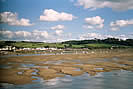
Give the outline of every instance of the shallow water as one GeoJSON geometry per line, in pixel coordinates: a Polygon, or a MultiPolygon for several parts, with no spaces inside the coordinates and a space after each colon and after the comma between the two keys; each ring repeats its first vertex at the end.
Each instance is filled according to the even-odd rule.
{"type": "Polygon", "coordinates": [[[10,55],[4,55],[0,57],[9,57],[22,56],[34,56],[47,55],[56,55],[53,53],[49,53],[45,54],[22,54],[16,55],[18,54],[10,55]]]}
{"type": "Polygon", "coordinates": [[[0,88],[1,89],[133,89],[133,72],[121,70],[117,71],[107,72],[99,73],[95,76],[90,76],[87,74],[86,73],[80,76],[73,77],[68,75],[65,75],[67,76],[61,78],[57,78],[49,80],[46,81],[38,77],[34,77],[38,79],[39,80],[34,80],[33,82],[35,83],[31,84],[19,85],[5,84],[1,84],[5,87],[4,88],[0,88]]]}
{"type": "Polygon", "coordinates": [[[53,53],[47,53],[43,54],[20,54],[16,55],[18,54],[5,55],[0,56],[1,57],[10,57],[23,56],[34,56],[47,55],[62,55],[66,54],[64,55],[69,54],[76,54],[74,53],[55,53],[57,54],[53,53]]]}
{"type": "MultiPolygon", "coordinates": [[[[33,84],[17,85],[10,84],[4,83],[2,83],[2,87],[3,86],[2,88],[0,83],[0,89],[133,89],[133,72],[121,70],[118,71],[106,72],[99,73],[95,76],[90,76],[89,74],[85,73],[83,75],[74,77],[67,75],[64,77],[57,78],[46,81],[39,77],[36,77],[38,70],[33,68],[46,68],[50,67],[44,64],[53,64],[58,65],[64,63],[68,64],[72,62],[76,64],[71,64],[74,65],[81,65],[89,63],[99,62],[103,62],[114,61],[120,60],[119,58],[115,57],[111,59],[110,58],[104,59],[104,58],[99,60],[99,59],[92,60],[88,59],[87,61],[75,59],[76,60],[51,60],[42,62],[38,62],[34,63],[33,62],[28,60],[23,62],[24,63],[19,63],[18,69],[28,69],[32,68],[36,71],[31,73],[33,74],[32,78],[36,78],[38,80],[33,80],[33,84]],[[42,64],[43,65],[38,65],[38,64],[42,64]]],[[[9,62],[8,65],[1,65],[0,68],[8,68],[12,67],[11,64],[16,64],[16,62],[9,62]]],[[[98,70],[103,70],[103,68],[95,68],[98,70]]],[[[77,68],[75,71],[79,71],[81,70],[77,68]]],[[[22,74],[24,72],[18,72],[18,74],[22,74]]],[[[28,56],[26,55],[16,55],[19,56],[28,56]]],[[[33,53],[32,55],[34,55],[33,53]]],[[[122,63],[121,65],[123,65],[122,63]]]]}

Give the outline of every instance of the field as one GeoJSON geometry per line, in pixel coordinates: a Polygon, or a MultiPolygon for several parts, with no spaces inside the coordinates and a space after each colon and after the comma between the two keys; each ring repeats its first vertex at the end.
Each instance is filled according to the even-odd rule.
{"type": "Polygon", "coordinates": [[[8,45],[9,46],[13,46],[17,48],[59,48],[63,49],[68,48],[73,48],[77,49],[86,48],[92,49],[99,48],[113,48],[111,47],[116,48],[129,48],[133,47],[132,45],[125,45],[117,44],[111,43],[113,44],[105,43],[88,43],[78,44],[68,43],[70,42],[66,43],[68,42],[64,43],[51,43],[37,42],[28,42],[22,41],[18,42],[14,41],[0,41],[0,47],[3,47],[8,45]]]}

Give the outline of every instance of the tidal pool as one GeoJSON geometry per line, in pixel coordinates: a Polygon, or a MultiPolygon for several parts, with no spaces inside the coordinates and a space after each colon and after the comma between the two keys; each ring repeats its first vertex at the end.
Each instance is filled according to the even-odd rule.
{"type": "Polygon", "coordinates": [[[59,77],[49,80],[43,80],[42,78],[36,77],[34,77],[38,79],[37,80],[33,80],[33,84],[17,85],[10,84],[4,83],[0,84],[4,87],[0,87],[0,89],[133,89],[133,72],[122,70],[116,70],[118,71],[106,72],[98,73],[98,74],[94,76],[90,76],[89,74],[85,73],[83,75],[74,77],[67,75],[64,77],[60,77],[59,79],[59,77]]]}
{"type": "Polygon", "coordinates": [[[120,53],[114,53],[114,51],[112,55],[112,53],[102,54],[98,53],[96,54],[83,54],[78,55],[74,54],[66,55],[49,55],[27,56],[21,55],[23,56],[19,56],[8,57],[10,56],[5,57],[1,57],[0,64],[1,62],[0,71],[1,71],[0,75],[2,76],[0,80],[0,89],[133,89],[133,54],[128,52],[120,53]]]}

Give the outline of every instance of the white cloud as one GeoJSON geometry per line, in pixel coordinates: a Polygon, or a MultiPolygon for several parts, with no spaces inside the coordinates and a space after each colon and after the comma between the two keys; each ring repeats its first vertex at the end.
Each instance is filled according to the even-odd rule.
{"type": "Polygon", "coordinates": [[[63,32],[63,29],[65,29],[65,26],[63,25],[57,25],[50,28],[53,30],[55,30],[55,35],[60,36],[62,36],[63,32]]]}
{"type": "Polygon", "coordinates": [[[58,30],[54,33],[49,33],[46,31],[35,30],[31,32],[27,31],[13,31],[5,30],[1,30],[0,33],[0,40],[9,40],[24,41],[33,41],[48,42],[58,42],[70,40],[85,40],[97,38],[98,39],[114,38],[123,39],[123,40],[127,39],[131,39],[133,38],[133,34],[132,33],[126,34],[120,34],[110,35],[106,34],[94,33],[88,33],[82,34],[77,38],[72,38],[72,33],[63,33],[63,32],[58,30]],[[57,33],[56,35],[54,34],[57,33]]]}
{"type": "Polygon", "coordinates": [[[121,34],[117,35],[119,34],[115,35],[110,35],[97,33],[88,33],[86,34],[87,33],[80,35],[79,38],[81,40],[85,40],[97,38],[98,39],[103,39],[112,38],[123,39],[124,40],[129,39],[133,37],[133,34],[132,36],[121,34]]]}
{"type": "Polygon", "coordinates": [[[64,33],[63,30],[55,30],[55,32],[49,32],[48,34],[48,32],[44,30],[45,31],[36,30],[30,31],[32,32],[28,31],[14,31],[4,30],[0,30],[0,40],[9,40],[24,41],[33,41],[48,42],[59,42],[71,39],[71,33],[64,33]]]}
{"type": "Polygon", "coordinates": [[[11,31],[7,31],[9,30],[5,31],[3,30],[4,31],[0,31],[0,37],[1,39],[12,40],[23,40],[36,41],[40,41],[47,40],[49,37],[49,35],[47,31],[43,31],[35,30],[31,32],[25,31],[17,31],[15,32],[11,31]]]}
{"type": "Polygon", "coordinates": [[[116,31],[120,30],[119,27],[112,27],[111,29],[112,31],[116,31]]]}
{"type": "Polygon", "coordinates": [[[56,35],[61,36],[63,32],[63,30],[57,30],[55,31],[56,35]]]}
{"type": "Polygon", "coordinates": [[[102,35],[97,33],[86,33],[88,34],[83,34],[78,38],[81,40],[91,39],[98,38],[98,39],[102,38],[102,35]]]}
{"type": "Polygon", "coordinates": [[[46,39],[47,38],[48,40],[49,36],[49,35],[47,31],[43,31],[35,30],[32,32],[33,36],[34,37],[45,38],[46,39]]]}
{"type": "Polygon", "coordinates": [[[4,13],[0,13],[0,23],[7,23],[8,25],[21,26],[30,26],[34,24],[31,24],[29,19],[27,19],[21,18],[19,21],[17,13],[7,12],[2,12],[4,13]]]}
{"type": "Polygon", "coordinates": [[[110,24],[112,32],[113,31],[121,30],[120,29],[121,27],[125,27],[129,25],[133,25],[133,19],[129,20],[116,20],[115,22],[111,22],[110,24]]]}
{"type": "Polygon", "coordinates": [[[0,31],[0,38],[10,38],[8,39],[13,38],[14,34],[12,31],[0,31]]]}
{"type": "Polygon", "coordinates": [[[78,0],[77,3],[79,5],[85,7],[83,8],[88,8],[92,10],[94,10],[98,8],[105,8],[105,7],[114,9],[115,10],[126,10],[133,9],[133,0],[78,0]]]}
{"type": "Polygon", "coordinates": [[[57,25],[50,28],[53,30],[61,30],[65,28],[65,26],[63,25],[57,25]]]}
{"type": "Polygon", "coordinates": [[[61,12],[61,13],[56,11],[52,9],[45,9],[43,13],[44,14],[40,16],[40,20],[43,21],[71,21],[75,18],[77,18],[71,14],[63,12],[61,12]]]}
{"type": "Polygon", "coordinates": [[[96,16],[96,17],[85,18],[85,22],[86,22],[85,28],[90,29],[102,29],[104,26],[104,18],[103,20],[100,16],[96,16]]]}
{"type": "Polygon", "coordinates": [[[31,33],[26,31],[18,31],[13,33],[16,34],[17,37],[24,37],[24,38],[32,36],[31,35],[31,33]]]}

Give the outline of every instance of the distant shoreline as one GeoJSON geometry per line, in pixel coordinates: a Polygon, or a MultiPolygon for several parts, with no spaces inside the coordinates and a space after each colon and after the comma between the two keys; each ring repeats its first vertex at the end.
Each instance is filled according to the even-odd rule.
{"type": "Polygon", "coordinates": [[[86,50],[80,49],[82,50],[76,49],[78,50],[66,50],[68,51],[64,50],[59,51],[57,50],[50,51],[52,50],[50,50],[46,52],[47,51],[39,51],[38,53],[35,51],[19,51],[19,54],[18,52],[4,51],[3,52],[3,53],[6,52],[6,54],[2,54],[1,52],[0,56],[2,57],[6,57],[19,56],[39,56],[43,55],[41,56],[45,55],[43,56],[48,55],[69,55],[73,54],[71,55],[78,54],[76,55],[80,54],[78,55],[87,54],[85,55],[89,54],[102,53],[110,53],[114,51],[115,52],[119,52],[124,51],[122,52],[127,51],[133,51],[132,47],[131,49],[127,48],[128,49],[98,49],[86,50]]]}
{"type": "Polygon", "coordinates": [[[11,58],[9,57],[15,57],[13,58],[20,57],[18,58],[23,57],[21,58],[26,57],[31,57],[33,56],[38,59],[40,57],[47,57],[47,59],[51,59],[49,58],[54,57],[57,59],[61,57],[67,58],[67,55],[69,58],[69,55],[71,60],[71,57],[75,59],[78,59],[78,56],[77,55],[81,56],[81,59],[92,58],[104,58],[108,57],[106,58],[111,57],[122,57],[120,58],[124,57],[128,56],[126,57],[130,56],[133,57],[133,49],[115,49],[111,50],[107,49],[96,49],[94,50],[90,50],[86,52],[84,51],[79,51],[83,53],[61,53],[63,54],[59,53],[54,53],[50,52],[52,53],[47,53],[33,54],[34,53],[29,54],[27,53],[17,54],[13,53],[15,54],[0,55],[1,59],[3,57],[11,58]]]}

